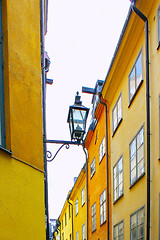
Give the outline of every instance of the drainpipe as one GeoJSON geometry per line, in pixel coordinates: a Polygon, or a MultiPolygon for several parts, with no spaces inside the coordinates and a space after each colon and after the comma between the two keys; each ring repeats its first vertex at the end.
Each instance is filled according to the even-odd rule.
{"type": "Polygon", "coordinates": [[[84,142],[83,144],[83,150],[85,154],[86,158],[86,188],[87,202],[87,240],[89,240],[89,215],[88,200],[88,155],[86,150],[85,147],[84,142]]]}
{"type": "Polygon", "coordinates": [[[109,195],[109,158],[108,154],[109,156],[108,151],[108,128],[107,113],[107,104],[101,100],[101,98],[102,94],[100,92],[99,96],[99,100],[102,105],[104,105],[105,109],[105,119],[106,135],[106,166],[107,182],[107,214],[108,222],[107,226],[108,240],[110,239],[110,219],[109,214],[110,216],[110,211],[109,204],[110,206],[109,195]]]}
{"type": "Polygon", "coordinates": [[[44,182],[45,200],[45,207],[46,233],[46,240],[49,240],[49,221],[48,204],[48,187],[47,172],[47,168],[46,149],[46,141],[45,143],[46,137],[46,78],[45,67],[45,63],[44,44],[44,34],[45,36],[44,29],[44,0],[41,0],[40,3],[41,24],[41,67],[42,73],[41,71],[42,81],[42,102],[43,120],[43,150],[44,168],[44,182]]]}
{"type": "Polygon", "coordinates": [[[74,240],[74,233],[73,220],[73,205],[70,201],[69,203],[70,194],[67,198],[67,201],[72,208],[72,240],[74,240]]]}
{"type": "Polygon", "coordinates": [[[136,7],[134,2],[132,2],[131,6],[133,11],[145,22],[145,41],[146,59],[146,95],[147,121],[147,240],[151,239],[150,238],[150,105],[149,86],[149,50],[148,31],[148,20],[146,16],[138,9],[136,7]]]}

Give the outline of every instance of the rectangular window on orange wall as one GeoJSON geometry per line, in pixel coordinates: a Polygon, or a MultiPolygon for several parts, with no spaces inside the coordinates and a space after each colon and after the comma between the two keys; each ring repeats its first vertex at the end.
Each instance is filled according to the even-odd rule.
{"type": "Polygon", "coordinates": [[[104,137],[99,147],[99,164],[101,162],[105,154],[105,137],[104,137]]]}
{"type": "Polygon", "coordinates": [[[85,187],[83,187],[81,193],[81,205],[82,207],[85,203],[85,187]]]}
{"type": "Polygon", "coordinates": [[[95,157],[91,163],[90,168],[91,174],[91,178],[92,178],[95,172],[95,157]]]}
{"type": "Polygon", "coordinates": [[[91,208],[91,221],[92,227],[92,231],[93,233],[96,229],[96,203],[94,203],[91,208]]]}
{"type": "Polygon", "coordinates": [[[100,196],[100,225],[102,225],[106,220],[106,190],[104,190],[102,194],[100,196]]]}

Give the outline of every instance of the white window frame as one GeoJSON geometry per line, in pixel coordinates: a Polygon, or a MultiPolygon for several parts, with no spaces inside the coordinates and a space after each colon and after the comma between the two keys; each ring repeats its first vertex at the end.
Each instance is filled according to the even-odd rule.
{"type": "Polygon", "coordinates": [[[113,168],[113,196],[114,202],[118,200],[121,196],[123,196],[123,169],[123,155],[122,155],[113,168]]]}
{"type": "Polygon", "coordinates": [[[75,202],[75,215],[79,214],[78,213],[78,197],[75,202]]]}
{"type": "Polygon", "coordinates": [[[113,136],[116,131],[119,125],[122,120],[122,92],[121,92],[113,108],[112,113],[112,130],[113,136]]]}
{"type": "Polygon", "coordinates": [[[104,190],[102,194],[100,196],[100,225],[102,225],[105,221],[106,223],[106,190],[104,190]]]}
{"type": "Polygon", "coordinates": [[[92,231],[93,233],[96,229],[96,203],[94,203],[91,207],[91,221],[92,231]]]}
{"type": "Polygon", "coordinates": [[[81,205],[82,207],[85,203],[85,185],[82,189],[81,194],[81,205]]]}
{"type": "Polygon", "coordinates": [[[86,225],[85,222],[82,226],[82,240],[86,240],[86,225]]]}
{"type": "Polygon", "coordinates": [[[143,125],[135,136],[131,142],[129,146],[129,152],[130,170],[130,183],[131,187],[135,183],[144,175],[145,171],[145,150],[144,145],[145,147],[144,135],[144,125],[143,125]],[[143,151],[143,157],[139,160],[138,158],[140,150],[141,151],[143,151]],[[140,145],[138,145],[139,143],[137,142],[142,141],[142,139],[138,140],[138,138],[142,137],[142,135],[140,137],[140,133],[141,134],[143,134],[143,138],[143,142],[140,142],[140,145]],[[135,149],[133,150],[132,146],[134,146],[135,144],[135,149]],[[133,175],[133,173],[134,174],[134,178],[133,175]],[[140,170],[140,175],[139,173],[140,170]],[[134,173],[135,172],[135,175],[134,173]]]}
{"type": "Polygon", "coordinates": [[[115,240],[124,239],[124,221],[122,221],[118,223],[114,226],[113,235],[114,233],[113,239],[115,240]],[[122,232],[121,230],[122,228],[122,232]]]}
{"type": "Polygon", "coordinates": [[[93,160],[91,163],[90,168],[91,174],[91,178],[92,178],[95,172],[95,156],[93,160]]]}
{"type": "Polygon", "coordinates": [[[140,86],[143,81],[143,58],[142,49],[141,49],[134,64],[130,73],[128,77],[129,93],[129,103],[132,102],[132,101],[134,98],[140,86]],[[140,79],[139,81],[136,73],[136,71],[137,67],[136,67],[139,60],[140,58],[141,60],[141,70],[140,79]],[[134,78],[133,80],[135,84],[134,86],[135,88],[134,92],[132,89],[133,92],[131,92],[131,75],[134,71],[134,78]]]}
{"type": "Polygon", "coordinates": [[[104,137],[99,147],[99,164],[101,162],[106,152],[106,147],[105,144],[106,146],[105,141],[105,137],[104,137]]]}
{"type": "Polygon", "coordinates": [[[138,240],[145,240],[145,210],[144,205],[143,207],[139,209],[132,214],[131,213],[130,220],[130,238],[131,240],[135,239],[135,238],[132,238],[133,231],[135,231],[136,237],[135,235],[136,239],[138,240]],[[141,225],[143,228],[142,227],[143,231],[143,236],[139,236],[138,238],[138,233],[140,233],[139,229],[140,227],[141,225]],[[138,222],[140,221],[139,216],[141,212],[143,215],[143,222],[138,222]],[[135,219],[136,223],[135,226],[131,223],[133,223],[133,219],[135,219]]]}

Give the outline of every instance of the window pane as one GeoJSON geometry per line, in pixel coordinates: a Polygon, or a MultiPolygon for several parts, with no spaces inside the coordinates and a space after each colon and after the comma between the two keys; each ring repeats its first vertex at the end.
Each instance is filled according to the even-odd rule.
{"type": "Polygon", "coordinates": [[[119,186],[119,195],[120,197],[123,193],[123,186],[122,182],[119,186]]]}
{"type": "Polygon", "coordinates": [[[117,104],[118,106],[118,122],[121,120],[122,116],[122,98],[120,97],[117,104]]]}
{"type": "Polygon", "coordinates": [[[135,65],[136,69],[136,88],[137,88],[142,79],[142,55],[141,53],[136,63],[136,67],[135,65]]]}
{"type": "Polygon", "coordinates": [[[134,139],[131,144],[130,147],[130,153],[131,159],[134,154],[135,156],[136,151],[136,139],[134,139]]]}
{"type": "Polygon", "coordinates": [[[139,148],[144,142],[144,129],[143,127],[137,136],[137,148],[139,148]]]}
{"type": "Polygon", "coordinates": [[[131,172],[131,183],[133,183],[136,179],[136,168],[134,168],[131,172]]]}
{"type": "Polygon", "coordinates": [[[115,128],[116,128],[118,123],[117,120],[117,106],[116,106],[113,112],[113,130],[115,130],[115,128]]]}
{"type": "Polygon", "coordinates": [[[144,174],[144,160],[141,160],[138,164],[138,178],[143,172],[144,174]]]}
{"type": "Polygon", "coordinates": [[[144,157],[144,148],[142,144],[141,146],[138,150],[137,155],[138,160],[137,158],[137,162],[141,161],[144,157]]]}
{"type": "Polygon", "coordinates": [[[115,228],[114,226],[114,237],[118,237],[118,224],[115,228]]]}
{"type": "Polygon", "coordinates": [[[130,94],[130,99],[131,99],[135,92],[135,69],[134,67],[129,77],[129,84],[130,90],[129,88],[130,94]]]}
{"type": "Polygon", "coordinates": [[[133,156],[135,157],[131,159],[131,169],[132,171],[134,167],[135,169],[136,165],[136,155],[133,156]]]}

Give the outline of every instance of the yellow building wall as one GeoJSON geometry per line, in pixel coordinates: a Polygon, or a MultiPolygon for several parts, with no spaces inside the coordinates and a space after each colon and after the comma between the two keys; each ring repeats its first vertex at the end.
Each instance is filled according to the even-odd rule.
{"type": "MultiPolygon", "coordinates": [[[[107,183],[106,162],[106,153],[104,156],[101,162],[99,164],[99,147],[104,137],[105,137],[106,140],[105,122],[106,124],[105,117],[105,108],[103,107],[100,111],[98,115],[98,122],[91,138],[88,144],[86,140],[88,155],[88,198],[89,220],[88,222],[89,226],[88,225],[89,232],[89,239],[107,239],[107,226],[106,222],[100,226],[100,196],[105,189],[107,194],[107,183]],[[96,231],[92,232],[91,215],[91,208],[96,201],[96,231]],[[92,162],[95,157],[95,172],[91,179],[91,169],[90,167],[92,162]]],[[[106,210],[107,208],[107,195],[106,196],[106,210]]],[[[107,211],[106,213],[106,218],[108,222],[107,215],[107,211]]]]}
{"type": "Polygon", "coordinates": [[[61,239],[63,240],[63,234],[64,236],[64,240],[70,240],[70,233],[72,238],[72,209],[71,212],[71,217],[69,217],[69,204],[67,200],[66,200],[61,213],[59,219],[61,223],[61,239]],[[66,213],[66,218],[67,222],[65,224],[65,215],[66,213]]]}
{"type": "Polygon", "coordinates": [[[45,222],[44,189],[43,156],[42,110],[41,77],[41,60],[40,37],[40,0],[31,1],[25,0],[15,2],[7,0],[2,0],[3,24],[3,49],[4,67],[5,101],[6,142],[6,148],[14,153],[11,156],[9,153],[0,151],[0,167],[1,171],[0,200],[0,239],[7,240],[17,240],[24,239],[29,240],[34,238],[36,240],[45,239],[45,222]]]}
{"type": "Polygon", "coordinates": [[[79,239],[82,239],[82,228],[83,224],[85,224],[86,236],[86,240],[87,240],[87,200],[86,183],[86,173],[83,167],[71,192],[70,199],[72,200],[73,204],[73,222],[74,240],[76,240],[76,236],[77,230],[79,233],[79,239]],[[85,190],[85,202],[82,206],[81,201],[81,192],[84,186],[85,190]],[[78,199],[78,213],[76,216],[75,208],[75,204],[77,197],[78,199]]]}
{"type": "MultiPolygon", "coordinates": [[[[110,150],[111,172],[111,184],[112,216],[112,235],[114,225],[124,220],[124,239],[130,239],[130,215],[141,207],[145,206],[145,237],[146,239],[147,207],[147,143],[146,108],[146,92],[145,41],[145,26],[143,21],[134,13],[133,13],[129,20],[129,24],[126,30],[115,58],[109,73],[106,79],[105,85],[102,92],[103,96],[109,103],[110,133],[110,150]],[[143,125],[144,125],[145,137],[145,174],[134,186],[130,188],[130,176],[129,153],[129,144],[143,125]],[[143,78],[144,80],[131,105],[129,107],[128,86],[128,76],[142,47],[143,55],[143,78]],[[123,170],[124,194],[115,204],[113,201],[113,168],[116,162],[118,161],[123,153],[123,170]],[[121,92],[122,92],[122,116],[123,120],[112,138],[112,111],[121,92]]],[[[151,198],[151,224],[150,233],[151,239],[159,239],[159,201],[160,185],[158,180],[160,176],[159,145],[159,104],[160,84],[159,80],[160,74],[159,67],[160,57],[157,48],[157,10],[160,3],[159,1],[147,1],[143,2],[138,0],[135,5],[148,17],[149,23],[149,34],[150,74],[150,85],[151,133],[151,198]]]]}
{"type": "Polygon", "coordinates": [[[160,62],[160,49],[157,50],[158,43],[157,42],[157,10],[160,4],[160,2],[156,0],[153,5],[149,16],[150,30],[150,63],[151,61],[150,68],[150,91],[151,99],[150,97],[151,105],[151,235],[152,239],[159,239],[159,231],[160,233],[159,225],[160,221],[159,214],[160,209],[159,208],[160,200],[159,196],[160,192],[160,184],[158,180],[159,178],[160,180],[160,160],[159,162],[160,154],[160,147],[159,149],[160,144],[159,129],[160,129],[159,120],[160,120],[159,113],[159,106],[160,84],[160,72],[159,68],[160,62]]]}

